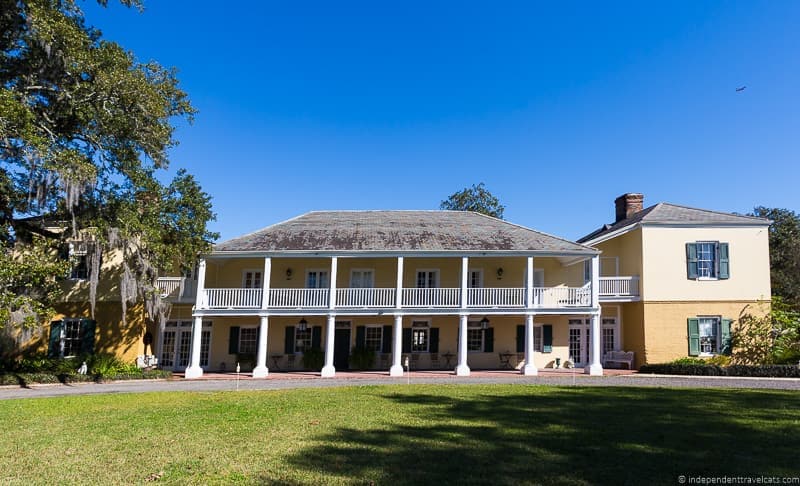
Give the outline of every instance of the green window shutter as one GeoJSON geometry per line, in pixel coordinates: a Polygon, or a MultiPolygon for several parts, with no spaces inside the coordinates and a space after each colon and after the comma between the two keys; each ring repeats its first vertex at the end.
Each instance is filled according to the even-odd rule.
{"type": "Polygon", "coordinates": [[[729,253],[729,247],[728,243],[719,243],[718,248],[718,256],[719,266],[718,279],[728,279],[730,274],[729,253]]]}
{"type": "Polygon", "coordinates": [[[687,279],[697,279],[698,277],[697,247],[696,243],[686,243],[687,269],[687,279]]]}
{"type": "Polygon", "coordinates": [[[356,339],[355,344],[356,348],[364,348],[365,346],[365,326],[356,326],[356,339]]]}
{"type": "Polygon", "coordinates": [[[229,347],[228,354],[234,355],[239,353],[239,340],[240,326],[231,326],[229,330],[229,347]]]}
{"type": "Polygon", "coordinates": [[[732,319],[721,319],[721,348],[720,350],[721,354],[730,355],[732,351],[731,342],[731,331],[732,319]]]}
{"type": "Polygon", "coordinates": [[[698,356],[700,352],[699,319],[695,318],[689,318],[687,321],[688,330],[689,350],[689,356],[698,356]]]}
{"type": "Polygon", "coordinates": [[[430,333],[429,352],[434,353],[438,353],[439,349],[439,328],[430,328],[430,333]]]}
{"type": "Polygon", "coordinates": [[[63,327],[63,321],[60,320],[56,321],[52,321],[50,330],[48,352],[48,357],[52,358],[56,358],[60,357],[61,353],[61,335],[63,327]]]}
{"type": "Polygon", "coordinates": [[[391,353],[392,333],[392,325],[387,325],[383,326],[382,337],[382,353],[391,353]]]}
{"type": "Polygon", "coordinates": [[[524,352],[525,340],[525,325],[517,325],[516,330],[516,353],[520,353],[524,352]]]}
{"type": "Polygon", "coordinates": [[[494,328],[490,327],[484,330],[484,352],[493,352],[494,346],[493,348],[494,342],[494,328]]]}
{"type": "Polygon", "coordinates": [[[285,329],[285,342],[284,351],[286,355],[291,355],[295,354],[295,345],[294,340],[295,330],[294,326],[287,326],[285,329]]]}
{"type": "Polygon", "coordinates": [[[94,353],[96,321],[87,319],[81,319],[80,324],[81,350],[81,355],[86,354],[90,355],[94,353]]]}
{"type": "Polygon", "coordinates": [[[552,346],[553,336],[552,325],[543,325],[542,330],[543,352],[548,353],[552,352],[553,344],[552,346]]]}
{"type": "Polygon", "coordinates": [[[311,330],[312,330],[311,341],[311,349],[321,349],[321,342],[322,326],[313,326],[311,330]]]}
{"type": "Polygon", "coordinates": [[[403,328],[402,337],[402,353],[410,353],[412,346],[412,328],[403,328]]]}

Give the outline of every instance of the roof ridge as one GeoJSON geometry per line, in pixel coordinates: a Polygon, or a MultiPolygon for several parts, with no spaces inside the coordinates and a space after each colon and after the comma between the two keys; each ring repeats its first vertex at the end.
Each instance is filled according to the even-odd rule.
{"type": "Polygon", "coordinates": [[[753,220],[768,221],[768,218],[764,218],[755,216],[745,215],[735,213],[699,208],[666,202],[661,202],[656,205],[667,205],[679,208],[721,215],[739,217],[753,220]]]}
{"type": "Polygon", "coordinates": [[[594,248],[582,244],[572,240],[557,236],[538,230],[505,220],[481,213],[474,211],[465,211],[472,213],[488,218],[502,222],[516,227],[552,238],[565,242],[572,244],[576,244],[585,248],[594,250],[594,248]]]}

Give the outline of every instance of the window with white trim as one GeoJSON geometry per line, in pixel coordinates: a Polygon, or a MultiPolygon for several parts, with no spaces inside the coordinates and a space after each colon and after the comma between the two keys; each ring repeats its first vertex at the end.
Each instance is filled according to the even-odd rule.
{"type": "Polygon", "coordinates": [[[728,243],[716,241],[698,241],[686,243],[687,278],[697,280],[724,280],[730,278],[730,268],[729,245],[728,243]]]}
{"type": "Polygon", "coordinates": [[[239,334],[239,345],[238,349],[240,354],[256,354],[257,346],[258,328],[254,327],[241,327],[239,334]]]}
{"type": "Polygon", "coordinates": [[[542,326],[534,326],[534,330],[533,334],[534,340],[534,351],[539,352],[543,352],[543,330],[542,326]]]}
{"type": "Polygon", "coordinates": [[[63,319],[63,330],[62,343],[63,357],[70,357],[79,355],[81,350],[81,340],[80,329],[81,331],[80,319],[63,319]]]}
{"type": "Polygon", "coordinates": [[[438,288],[439,284],[439,269],[434,269],[432,270],[417,270],[417,274],[416,283],[417,288],[438,288]]]}
{"type": "Polygon", "coordinates": [[[254,270],[244,270],[243,273],[243,282],[242,287],[249,289],[258,289],[262,288],[262,272],[254,270]]]}
{"type": "Polygon", "coordinates": [[[471,269],[468,273],[468,288],[483,288],[483,269],[471,269]]]}
{"type": "Polygon", "coordinates": [[[482,329],[478,328],[471,328],[467,330],[467,347],[468,351],[473,352],[479,352],[483,350],[483,343],[484,333],[482,329]]]}
{"type": "Polygon", "coordinates": [[[312,328],[310,325],[306,325],[304,330],[299,327],[295,327],[295,353],[302,353],[306,350],[311,349],[312,345],[312,328]]]}
{"type": "Polygon", "coordinates": [[[308,270],[306,276],[306,288],[313,289],[317,288],[322,289],[329,288],[329,272],[326,270],[308,270]]]}
{"type": "Polygon", "coordinates": [[[412,324],[412,352],[429,352],[429,323],[426,321],[414,321],[412,324]]]}
{"type": "Polygon", "coordinates": [[[383,326],[367,326],[365,330],[365,347],[370,350],[381,352],[382,346],[382,338],[383,326]]]}
{"type": "Polygon", "coordinates": [[[697,252],[698,274],[699,278],[716,278],[716,259],[715,244],[710,242],[701,242],[697,244],[697,252]]]}
{"type": "Polygon", "coordinates": [[[718,317],[700,317],[698,319],[700,342],[700,353],[707,355],[716,354],[720,348],[720,331],[719,333],[721,319],[718,317]]]}
{"type": "Polygon", "coordinates": [[[374,288],[374,271],[370,269],[351,269],[350,288],[374,288]]]}

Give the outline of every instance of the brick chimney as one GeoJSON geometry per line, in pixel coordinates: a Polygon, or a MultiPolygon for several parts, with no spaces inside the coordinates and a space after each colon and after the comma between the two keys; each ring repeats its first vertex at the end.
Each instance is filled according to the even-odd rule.
{"type": "Polygon", "coordinates": [[[626,193],[615,199],[616,215],[615,223],[630,217],[643,209],[643,201],[644,197],[643,194],[637,193],[626,193]]]}

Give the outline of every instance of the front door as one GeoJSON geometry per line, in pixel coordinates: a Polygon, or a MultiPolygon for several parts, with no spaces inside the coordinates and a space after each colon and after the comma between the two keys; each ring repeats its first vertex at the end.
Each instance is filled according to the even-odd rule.
{"type": "Polygon", "coordinates": [[[334,366],[336,370],[347,370],[349,367],[349,359],[350,347],[351,333],[350,329],[335,329],[334,350],[334,366]]]}
{"type": "MultiPolygon", "coordinates": [[[[191,325],[191,321],[168,321],[162,334],[161,347],[161,353],[159,364],[161,368],[174,371],[183,371],[189,364],[191,356],[192,334],[191,325]]],[[[210,339],[211,335],[211,324],[204,321],[201,337],[200,362],[201,368],[207,369],[209,364],[210,339]]]]}

